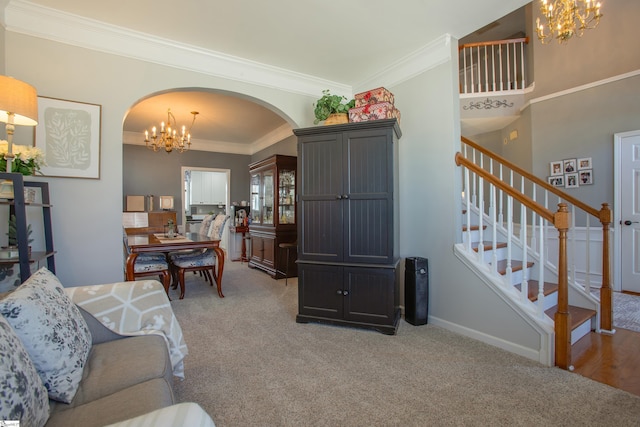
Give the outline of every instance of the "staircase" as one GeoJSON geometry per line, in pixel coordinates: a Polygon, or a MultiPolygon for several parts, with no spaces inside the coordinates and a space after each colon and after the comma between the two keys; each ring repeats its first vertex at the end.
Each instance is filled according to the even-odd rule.
{"type": "Polygon", "coordinates": [[[605,332],[612,330],[612,317],[609,263],[609,227],[612,212],[605,203],[600,211],[593,209],[466,138],[462,138],[464,152],[456,154],[456,163],[463,168],[464,186],[462,213],[463,232],[462,241],[455,246],[455,254],[524,319],[538,330],[543,338],[542,346],[547,355],[541,362],[571,370],[571,346],[590,331],[605,332]],[[592,287],[600,287],[601,300],[591,293],[592,287]],[[590,226],[593,215],[602,225],[597,227],[590,226]],[[555,203],[559,208],[554,212],[548,207],[555,203]],[[602,263],[591,262],[593,258],[601,259],[602,263]]]}

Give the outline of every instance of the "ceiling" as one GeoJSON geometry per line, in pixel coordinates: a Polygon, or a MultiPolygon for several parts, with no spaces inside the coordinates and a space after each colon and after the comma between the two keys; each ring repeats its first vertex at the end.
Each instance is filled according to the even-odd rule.
{"type": "MultiPolygon", "coordinates": [[[[384,0],[351,0],[339,3],[316,0],[227,1],[217,0],[183,0],[179,2],[164,0],[112,0],[105,2],[78,0],[32,0],[28,2],[0,0],[0,5],[11,3],[31,4],[82,17],[96,24],[106,24],[230,57],[310,76],[350,87],[356,87],[381,72],[387,67],[409,56],[445,34],[459,39],[481,28],[525,4],[526,0],[450,0],[444,1],[410,0],[394,3],[384,0]]],[[[179,125],[191,123],[190,111],[200,111],[192,131],[194,139],[242,145],[254,144],[267,134],[288,125],[275,113],[249,100],[227,93],[211,92],[203,93],[191,90],[177,94],[161,94],[156,98],[148,98],[133,106],[124,123],[125,133],[141,133],[166,119],[166,110],[170,107],[179,125]]]]}

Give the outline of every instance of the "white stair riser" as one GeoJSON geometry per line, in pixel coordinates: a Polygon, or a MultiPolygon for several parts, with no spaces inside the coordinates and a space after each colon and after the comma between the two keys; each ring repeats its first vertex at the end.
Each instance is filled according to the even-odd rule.
{"type": "Polygon", "coordinates": [[[578,340],[591,332],[592,328],[592,319],[588,319],[576,328],[572,330],[571,337],[571,345],[575,344],[578,340]]]}

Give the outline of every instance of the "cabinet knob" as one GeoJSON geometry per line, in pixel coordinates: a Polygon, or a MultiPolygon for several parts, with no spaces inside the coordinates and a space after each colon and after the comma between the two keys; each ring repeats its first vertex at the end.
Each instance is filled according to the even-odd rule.
{"type": "Polygon", "coordinates": [[[349,195],[347,194],[345,194],[341,196],[343,197],[341,198],[345,199],[349,199],[349,195]]]}
{"type": "Polygon", "coordinates": [[[343,291],[342,293],[342,290],[337,290],[337,294],[340,295],[342,295],[343,291]]]}
{"type": "Polygon", "coordinates": [[[338,200],[342,199],[342,195],[336,195],[336,199],[338,200]]]}
{"type": "Polygon", "coordinates": [[[349,291],[348,290],[344,290],[343,292],[343,296],[347,296],[349,295],[349,291]]]}

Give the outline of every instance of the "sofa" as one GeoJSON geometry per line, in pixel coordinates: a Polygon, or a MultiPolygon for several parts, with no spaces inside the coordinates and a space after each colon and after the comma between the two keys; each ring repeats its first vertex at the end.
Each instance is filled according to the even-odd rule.
{"type": "Polygon", "coordinates": [[[189,416],[204,420],[203,425],[213,426],[213,421],[196,403],[176,404],[173,392],[174,375],[183,376],[182,360],[186,354],[186,347],[162,285],[154,280],[65,288],[49,270],[43,267],[15,290],[0,299],[0,420],[19,420],[22,427],[91,426],[115,425],[119,426],[156,425],[155,418],[173,419],[171,426],[193,425],[183,417],[189,416]],[[153,310],[132,309],[123,295],[128,295],[131,299],[146,300],[153,310]],[[137,330],[127,329],[127,324],[136,324],[137,330]],[[148,317],[139,311],[151,311],[148,317]],[[165,312],[153,311],[159,306],[165,312]]]}

